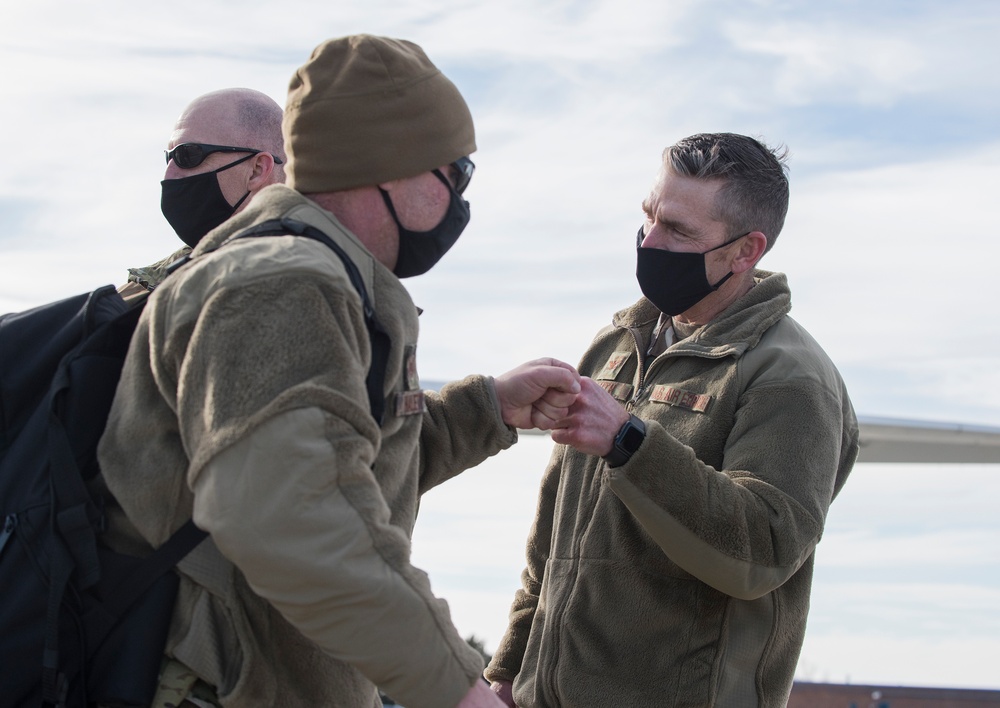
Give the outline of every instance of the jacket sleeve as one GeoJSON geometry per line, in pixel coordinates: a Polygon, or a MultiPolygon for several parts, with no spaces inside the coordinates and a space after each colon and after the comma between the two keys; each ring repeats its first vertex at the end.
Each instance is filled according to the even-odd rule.
{"type": "Polygon", "coordinates": [[[464,471],[479,464],[489,457],[513,445],[517,440],[517,432],[503,422],[493,378],[475,375],[444,386],[439,394],[431,391],[424,392],[427,408],[422,421],[420,453],[421,457],[421,476],[419,490],[421,494],[464,471]]]}
{"type": "Polygon", "coordinates": [[[329,654],[349,663],[408,707],[455,705],[478,677],[482,661],[453,628],[445,603],[433,596],[427,576],[409,563],[409,538],[389,522],[390,512],[370,468],[379,448],[380,432],[368,412],[364,381],[370,355],[367,334],[355,292],[294,276],[274,277],[215,292],[202,306],[183,351],[171,351],[166,330],[167,355],[158,375],[178,377],[177,409],[183,443],[191,461],[187,480],[194,495],[194,522],[210,532],[219,550],[241,570],[254,591],[271,603],[290,623],[329,654]]]}
{"type": "Polygon", "coordinates": [[[647,420],[647,436],[633,458],[619,468],[607,468],[607,482],[670,559],[686,571],[723,593],[745,600],[757,599],[782,585],[809,558],[821,536],[829,504],[857,454],[857,427],[844,390],[811,378],[758,381],[743,392],[725,447],[721,471],[701,462],[693,449],[677,440],[655,420],[647,420]]]}
{"type": "Polygon", "coordinates": [[[542,480],[536,514],[526,545],[526,566],[522,574],[522,587],[517,591],[509,613],[508,627],[497,648],[484,674],[491,681],[505,680],[510,681],[520,672],[527,646],[532,624],[537,614],[542,584],[551,548],[555,510],[565,446],[556,445],[542,480]]]}

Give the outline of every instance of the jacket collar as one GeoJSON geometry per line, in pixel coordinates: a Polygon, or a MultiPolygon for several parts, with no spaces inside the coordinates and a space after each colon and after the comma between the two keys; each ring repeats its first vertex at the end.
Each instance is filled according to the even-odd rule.
{"type": "Polygon", "coordinates": [[[197,256],[202,253],[216,250],[231,236],[264,220],[284,215],[296,207],[309,204],[321,211],[320,207],[300,193],[282,184],[276,184],[267,187],[255,196],[245,209],[208,233],[199,243],[191,255],[197,256]]]}
{"type": "MultiPolygon", "coordinates": [[[[698,328],[687,338],[673,345],[668,351],[700,354],[715,357],[730,355],[738,356],[757,345],[764,333],[779,320],[788,314],[791,308],[791,299],[786,276],[782,273],[758,270],[754,274],[756,284],[749,292],[732,304],[708,323],[698,328]]],[[[646,330],[654,327],[660,314],[659,310],[644,297],[633,305],[616,313],[612,321],[613,325],[633,330],[646,330]]]]}

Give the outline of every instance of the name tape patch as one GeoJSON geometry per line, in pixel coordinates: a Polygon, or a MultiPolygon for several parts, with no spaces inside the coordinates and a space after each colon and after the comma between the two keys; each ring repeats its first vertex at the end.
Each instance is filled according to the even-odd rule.
{"type": "Polygon", "coordinates": [[[631,384],[620,382],[603,380],[595,382],[609,393],[617,400],[623,402],[630,399],[633,388],[631,384]]]}
{"type": "Polygon", "coordinates": [[[398,393],[395,398],[395,415],[400,417],[405,416],[421,414],[426,410],[424,395],[424,391],[409,391],[398,393]]]}
{"type": "Polygon", "coordinates": [[[664,385],[655,385],[649,400],[697,412],[706,412],[713,396],[706,394],[699,394],[664,385]]]}

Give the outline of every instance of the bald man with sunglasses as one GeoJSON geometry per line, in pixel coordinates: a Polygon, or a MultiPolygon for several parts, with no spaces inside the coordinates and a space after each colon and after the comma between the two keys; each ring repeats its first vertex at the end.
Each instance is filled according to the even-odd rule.
{"type": "Polygon", "coordinates": [[[207,93],[193,100],[179,116],[165,151],[166,168],[161,185],[161,211],[186,247],[147,267],[129,269],[129,281],[118,290],[126,301],[135,301],[154,289],[165,278],[167,266],[193,249],[204,235],[247,207],[252,198],[267,186],[284,182],[285,155],[281,130],[282,108],[266,94],[247,88],[228,88],[207,93]]]}

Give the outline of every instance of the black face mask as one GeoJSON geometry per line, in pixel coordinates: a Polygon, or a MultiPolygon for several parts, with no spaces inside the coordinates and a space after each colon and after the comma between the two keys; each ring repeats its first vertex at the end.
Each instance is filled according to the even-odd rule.
{"type": "Polygon", "coordinates": [[[643,294],[663,313],[672,316],[685,312],[720,287],[733,275],[732,271],[713,285],[708,282],[706,272],[705,254],[731,244],[750,233],[740,235],[703,253],[691,252],[676,252],[653,248],[640,247],[644,234],[641,226],[637,238],[637,265],[636,276],[643,294]]]}
{"type": "Polygon", "coordinates": [[[161,181],[161,211],[182,241],[193,249],[204,235],[228,219],[250,194],[250,190],[234,205],[230,205],[222,193],[217,177],[218,173],[252,158],[252,154],[212,171],[187,177],[161,181]]]}
{"type": "Polygon", "coordinates": [[[449,207],[441,222],[431,230],[419,232],[406,229],[399,220],[388,193],[379,188],[382,197],[398,229],[399,235],[399,250],[394,272],[397,277],[403,278],[421,275],[431,269],[455,243],[470,220],[471,216],[469,203],[458,194],[445,176],[436,169],[432,172],[448,187],[450,195],[449,207]]]}

